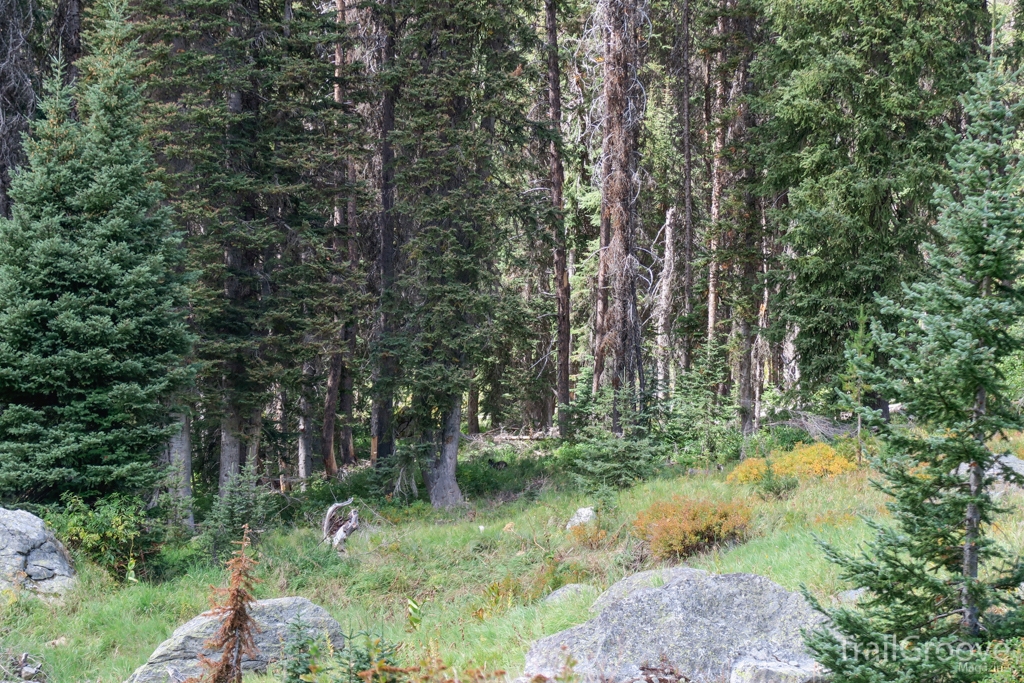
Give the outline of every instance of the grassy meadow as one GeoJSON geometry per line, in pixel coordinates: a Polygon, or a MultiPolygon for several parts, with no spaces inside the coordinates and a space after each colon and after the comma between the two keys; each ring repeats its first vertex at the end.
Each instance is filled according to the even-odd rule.
{"type": "MultiPolygon", "coordinates": [[[[765,575],[792,590],[804,585],[823,598],[846,588],[814,543],[817,538],[852,549],[869,534],[861,517],[885,515],[883,497],[869,485],[869,472],[862,470],[830,478],[805,481],[788,500],[762,501],[745,485],[725,482],[725,473],[686,475],[671,468],[660,476],[602,501],[543,485],[523,497],[506,494],[478,499],[455,513],[434,512],[420,502],[405,508],[362,508],[364,523],[342,556],[320,543],[317,529],[309,527],[269,532],[258,546],[260,598],[301,595],[325,607],[350,632],[373,631],[402,644],[403,657],[413,660],[432,650],[458,668],[471,665],[517,673],[531,641],[586,620],[591,594],[551,604],[541,598],[565,583],[589,583],[601,590],[628,573],[658,566],[635,536],[631,525],[638,512],[655,501],[670,499],[746,500],[754,512],[747,540],[691,557],[687,564],[715,572],[750,572],[765,575]],[[576,507],[601,504],[598,525],[570,533],[563,528],[576,507]],[[409,599],[419,604],[419,614],[410,620],[409,599]]],[[[61,604],[49,604],[24,595],[9,594],[0,608],[0,636],[7,652],[27,652],[42,658],[51,683],[122,682],[175,627],[207,608],[210,586],[225,583],[224,571],[198,565],[170,581],[117,584],[96,567],[80,561],[81,586],[61,604]]],[[[1010,520],[1005,532],[1017,542],[1024,536],[1024,525],[1010,520]]]]}

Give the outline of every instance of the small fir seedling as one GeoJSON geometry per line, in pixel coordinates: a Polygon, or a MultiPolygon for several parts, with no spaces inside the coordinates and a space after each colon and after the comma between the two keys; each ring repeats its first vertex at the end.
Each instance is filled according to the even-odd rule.
{"type": "Polygon", "coordinates": [[[248,526],[245,525],[239,546],[227,564],[230,576],[227,588],[214,589],[212,615],[222,618],[221,626],[212,638],[205,644],[207,648],[220,652],[220,659],[215,661],[200,654],[199,660],[206,672],[194,683],[241,683],[243,674],[242,665],[243,659],[258,654],[253,635],[259,630],[249,611],[249,604],[254,601],[253,589],[256,582],[255,570],[258,563],[247,552],[250,546],[248,526]]]}

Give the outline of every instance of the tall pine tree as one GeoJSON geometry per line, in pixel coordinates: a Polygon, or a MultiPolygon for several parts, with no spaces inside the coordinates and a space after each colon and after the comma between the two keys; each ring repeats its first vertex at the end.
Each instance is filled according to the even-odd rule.
{"type": "Polygon", "coordinates": [[[112,5],[89,38],[91,55],[79,61],[80,81],[72,89],[62,84],[62,72],[49,79],[39,118],[26,145],[28,166],[14,176],[11,193],[14,203],[12,220],[0,220],[0,494],[31,500],[51,500],[65,490],[92,496],[148,486],[159,473],[153,463],[175,427],[168,427],[169,397],[189,379],[181,360],[191,344],[181,313],[184,291],[178,269],[178,238],[173,232],[160,187],[153,179],[154,163],[144,139],[140,112],[143,102],[136,80],[140,69],[120,6],[112,5]]]}
{"type": "Polygon", "coordinates": [[[760,151],[770,206],[778,208],[789,255],[777,273],[782,292],[777,305],[781,320],[790,330],[799,329],[795,347],[800,357],[801,388],[809,391],[833,382],[844,367],[843,344],[855,328],[860,305],[876,316],[875,294],[899,298],[901,285],[921,264],[917,245],[929,236],[929,225],[934,219],[930,187],[941,178],[943,159],[949,148],[942,125],[956,123],[960,115],[956,97],[970,87],[964,65],[979,57],[977,47],[991,25],[984,3],[977,0],[842,3],[829,0],[789,0],[771,7],[773,38],[761,51],[754,65],[760,81],[760,105],[769,117],[760,134],[765,146],[760,151]]]}
{"type": "Polygon", "coordinates": [[[519,155],[536,131],[526,115],[526,52],[537,40],[515,3],[474,0],[453,0],[444,3],[406,0],[395,5],[405,30],[396,35],[395,58],[385,67],[385,82],[401,82],[389,144],[393,144],[397,215],[402,234],[397,290],[401,299],[383,302],[403,325],[382,341],[402,360],[397,388],[409,397],[408,417],[417,441],[408,448],[416,453],[432,504],[447,507],[463,502],[455,477],[463,400],[474,368],[484,353],[496,297],[495,262],[508,243],[508,227],[517,220],[534,218],[532,200],[521,196],[513,183],[521,172],[519,155]]]}
{"type": "MultiPolygon", "coordinates": [[[[978,76],[975,88],[963,99],[968,125],[948,158],[953,182],[935,193],[940,213],[936,228],[944,246],[927,246],[929,276],[905,288],[905,304],[882,299],[882,311],[900,320],[898,332],[885,332],[877,322],[873,326],[874,342],[889,361],[873,372],[872,383],[903,404],[916,429],[879,423],[889,453],[878,462],[884,478],[879,487],[891,497],[892,523],[874,523],[876,537],[861,555],[848,555],[828,549],[846,579],[871,591],[859,609],[840,608],[830,612],[836,630],[820,631],[809,642],[818,659],[835,674],[835,682],[977,681],[987,668],[981,656],[971,656],[965,643],[976,648],[997,639],[1023,634],[1019,600],[1013,592],[1023,576],[987,531],[1002,508],[992,496],[994,473],[1001,471],[1000,456],[989,444],[994,436],[1024,427],[1024,421],[1011,403],[1000,363],[1023,344],[1010,330],[1024,314],[1024,292],[1021,288],[1024,211],[1020,198],[1022,175],[1019,153],[1014,148],[1022,105],[1005,102],[1010,88],[995,66],[978,76]]],[[[866,411],[876,422],[879,413],[866,411]]]]}

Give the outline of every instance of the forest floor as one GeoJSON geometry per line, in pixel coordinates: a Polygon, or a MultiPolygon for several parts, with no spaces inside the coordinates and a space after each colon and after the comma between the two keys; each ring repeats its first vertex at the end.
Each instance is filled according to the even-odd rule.
{"type": "MultiPolygon", "coordinates": [[[[566,532],[565,523],[577,508],[596,502],[582,494],[537,487],[528,495],[481,499],[453,513],[436,512],[421,504],[365,513],[366,522],[341,556],[319,542],[317,529],[303,528],[268,533],[259,545],[259,598],[301,595],[326,608],[348,632],[375,631],[391,642],[402,642],[403,659],[416,660],[430,650],[460,669],[470,665],[518,673],[532,641],[588,619],[589,594],[550,604],[541,598],[564,583],[589,583],[601,590],[628,573],[657,566],[631,532],[636,514],[653,502],[680,496],[691,499],[746,500],[756,513],[746,541],[689,558],[687,564],[717,572],[749,572],[764,575],[792,590],[804,586],[823,599],[847,588],[816,544],[817,539],[851,550],[871,534],[863,519],[885,516],[884,497],[870,485],[868,470],[803,483],[788,500],[761,501],[745,486],[725,482],[725,473],[685,475],[669,470],[660,477],[619,493],[599,514],[600,528],[586,534],[566,532]],[[419,614],[409,618],[409,599],[419,604],[419,614]]],[[[224,585],[224,571],[200,567],[167,582],[116,584],[97,568],[80,562],[81,586],[60,605],[29,598],[13,598],[0,606],[0,649],[41,656],[49,683],[121,683],[179,625],[207,608],[210,585],[224,585]]],[[[1000,523],[999,531],[1014,547],[1024,547],[1024,516],[1018,513],[1000,523]]]]}

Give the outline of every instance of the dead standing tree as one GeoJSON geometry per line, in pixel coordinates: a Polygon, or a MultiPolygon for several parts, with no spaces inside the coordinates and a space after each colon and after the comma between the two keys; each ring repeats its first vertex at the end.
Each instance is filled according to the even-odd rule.
{"type": "Polygon", "coordinates": [[[10,217],[11,205],[8,195],[11,171],[24,162],[21,143],[23,135],[33,114],[35,103],[33,76],[36,66],[34,62],[31,40],[37,8],[32,0],[0,0],[0,15],[6,25],[0,33],[0,217],[10,217]]]}
{"type": "Polygon", "coordinates": [[[205,643],[206,647],[220,653],[220,659],[215,661],[200,655],[199,660],[205,671],[202,677],[189,679],[186,683],[242,683],[242,663],[245,658],[251,658],[257,654],[254,637],[258,629],[248,610],[248,605],[255,600],[252,590],[256,581],[254,573],[257,562],[246,553],[250,545],[248,525],[245,525],[242,539],[232,558],[227,564],[230,576],[228,588],[216,589],[212,614],[222,618],[221,626],[210,640],[205,643]]]}
{"type": "Polygon", "coordinates": [[[636,200],[638,189],[638,138],[644,116],[646,100],[638,72],[644,60],[649,19],[645,0],[601,0],[600,11],[604,40],[604,113],[602,201],[601,210],[601,247],[598,277],[598,299],[595,340],[594,392],[606,382],[613,389],[612,430],[620,433],[619,402],[626,396],[633,406],[638,395],[644,392],[639,314],[637,309],[636,200]],[[611,381],[604,381],[605,367],[608,356],[612,362],[611,381]]]}

